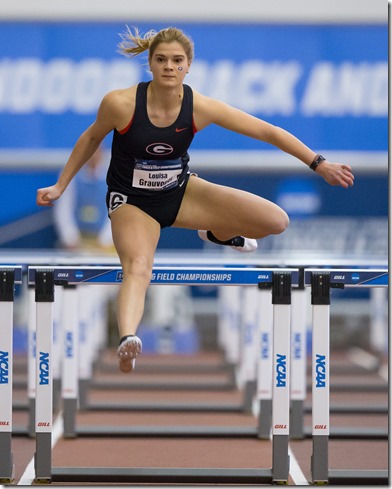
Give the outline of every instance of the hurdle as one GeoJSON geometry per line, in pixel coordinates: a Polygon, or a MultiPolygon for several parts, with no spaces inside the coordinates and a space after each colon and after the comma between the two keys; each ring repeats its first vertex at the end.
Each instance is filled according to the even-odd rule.
{"type": "Polygon", "coordinates": [[[11,442],[12,434],[12,403],[13,369],[13,317],[14,295],[14,285],[22,283],[22,267],[14,266],[16,267],[1,267],[0,270],[0,455],[0,482],[7,483],[11,483],[14,478],[14,468],[11,442]]]}
{"type": "MultiPolygon", "coordinates": [[[[203,285],[235,285],[271,288],[274,313],[274,327],[277,333],[273,339],[275,380],[273,389],[272,436],[272,468],[260,469],[239,469],[149,468],[53,468],[51,460],[52,399],[51,391],[52,387],[51,362],[54,290],[56,285],[69,286],[80,284],[110,284],[122,282],[122,271],[120,267],[43,267],[36,266],[28,268],[28,282],[35,285],[37,308],[37,362],[36,411],[36,436],[35,473],[37,482],[98,481],[134,482],[231,483],[256,483],[287,482],[289,471],[288,441],[289,437],[290,384],[290,304],[292,279],[296,272],[291,269],[279,269],[212,267],[154,267],[150,284],[203,285]]],[[[68,346],[72,349],[70,334],[68,346]]]]}
{"type": "Polygon", "coordinates": [[[328,455],[328,443],[330,426],[329,419],[329,392],[330,388],[329,373],[329,366],[330,292],[331,288],[358,287],[388,287],[388,269],[338,269],[328,270],[306,269],[305,274],[305,285],[311,287],[312,301],[313,334],[312,343],[312,432],[313,438],[311,463],[312,483],[342,484],[346,483],[373,484],[388,484],[388,470],[329,470],[328,455]]]}
{"type": "MultiPolygon", "coordinates": [[[[350,264],[356,267],[366,264],[366,266],[384,266],[386,260],[382,257],[360,256],[354,260],[344,255],[337,254],[327,257],[315,254],[308,256],[295,252],[284,256],[265,253],[261,256],[243,257],[239,260],[225,253],[202,253],[189,259],[189,254],[181,252],[159,252],[154,263],[158,265],[168,263],[175,265],[202,263],[207,265],[217,263],[227,266],[254,266],[262,259],[263,263],[270,266],[289,267],[300,266],[299,271],[303,272],[304,264],[317,264],[317,267],[326,267],[332,262],[337,266],[350,264]]],[[[303,413],[310,411],[310,406],[304,406],[305,392],[301,392],[304,386],[306,372],[303,371],[306,359],[305,330],[305,322],[303,318],[304,306],[307,300],[301,286],[293,288],[292,303],[292,330],[293,340],[291,396],[292,400],[291,417],[291,436],[296,438],[311,437],[311,431],[303,428],[303,413]]],[[[111,255],[81,255],[76,257],[72,254],[50,250],[46,252],[32,252],[28,258],[25,253],[14,252],[3,259],[12,263],[23,263],[26,269],[26,262],[58,265],[78,263],[83,266],[92,262],[114,265],[119,263],[118,258],[111,255]]],[[[202,403],[191,406],[186,405],[151,405],[128,406],[114,405],[113,409],[134,409],[171,411],[250,412],[254,393],[254,379],[245,379],[244,399],[241,404],[206,405],[202,403]]],[[[34,312],[29,315],[30,323],[34,323],[34,328],[29,327],[29,378],[29,434],[34,437],[35,403],[35,313],[34,290],[31,290],[32,303],[34,304],[34,312]]],[[[259,387],[257,395],[260,402],[259,430],[256,435],[262,438],[269,438],[271,423],[266,413],[271,412],[271,404],[272,394],[259,387]]],[[[78,390],[79,396],[79,407],[106,411],[111,406],[95,404],[87,406],[86,397],[90,382],[92,364],[84,361],[83,366],[84,373],[80,375],[78,390]]],[[[356,430],[331,429],[330,437],[384,438],[388,435],[383,429],[362,429],[356,430]]],[[[386,413],[388,406],[363,406],[331,405],[330,410],[337,413],[359,412],[386,413]]],[[[254,428],[241,429],[236,436],[254,436],[254,428]]],[[[59,390],[60,379],[58,374],[53,377],[53,391],[59,390]]],[[[345,390],[347,385],[332,385],[333,390],[345,390]]],[[[271,361],[264,359],[263,369],[272,368],[266,364],[271,361]]],[[[268,299],[262,309],[267,315],[268,307],[268,299]]],[[[54,314],[55,333],[56,329],[56,308],[54,314]]],[[[63,291],[60,286],[57,290],[57,296],[63,291]]],[[[14,434],[25,434],[25,430],[16,433],[14,428],[14,434]]],[[[235,286],[219,290],[233,290],[235,286]]],[[[83,354],[83,360],[87,360],[89,355],[83,354]]],[[[260,304],[264,291],[260,291],[260,304]]],[[[168,386],[180,390],[181,386],[168,386]]],[[[53,346],[59,348],[59,340],[53,346]]],[[[233,370],[234,364],[226,365],[233,370]]],[[[261,327],[268,322],[263,320],[261,327]]],[[[85,324],[81,318],[81,327],[85,324]]],[[[61,358],[57,353],[54,358],[61,358]]],[[[261,377],[257,376],[258,382],[261,377]]]]}
{"type": "MultiPolygon", "coordinates": [[[[306,299],[301,286],[293,289],[292,302],[292,328],[293,340],[292,371],[292,386],[291,435],[296,438],[311,436],[310,430],[303,430],[303,413],[309,410],[309,406],[304,406],[305,393],[301,391],[304,385],[306,372],[303,371],[306,359],[305,331],[306,326],[303,317],[304,306],[306,299]]],[[[362,256],[354,260],[343,255],[319,256],[315,255],[307,256],[296,253],[290,253],[284,257],[268,253],[262,256],[263,263],[272,266],[300,266],[299,271],[303,270],[305,263],[315,264],[319,267],[324,267],[333,262],[338,266],[344,264],[359,266],[366,263],[370,266],[385,265],[385,258],[362,256]]],[[[218,263],[224,266],[255,266],[261,257],[243,257],[239,260],[225,253],[203,253],[190,259],[188,253],[158,253],[155,261],[157,265],[162,264],[179,265],[201,263],[209,264],[218,263]]],[[[77,263],[83,266],[92,262],[118,265],[118,258],[112,255],[94,256],[96,255],[79,256],[51,250],[50,252],[32,253],[28,261],[25,254],[12,253],[6,260],[23,263],[27,261],[34,263],[54,264],[77,263]]],[[[250,412],[254,390],[254,380],[246,381],[242,404],[206,405],[202,403],[192,406],[183,405],[125,406],[126,410],[138,409],[149,410],[232,412],[250,412]]],[[[35,330],[29,329],[29,342],[34,343],[34,348],[29,348],[29,372],[33,373],[29,377],[30,417],[29,429],[30,437],[34,434],[35,358],[32,354],[35,349],[35,330]]],[[[87,406],[86,399],[88,389],[91,384],[89,377],[91,373],[91,365],[84,363],[84,371],[79,382],[79,405],[81,409],[86,408],[98,410],[106,410],[111,408],[106,404],[101,406],[98,404],[87,406]]],[[[260,411],[264,416],[259,416],[260,426],[258,433],[259,438],[269,438],[271,424],[265,413],[270,410],[272,394],[263,392],[260,387],[258,393],[260,404],[265,406],[260,411]]],[[[385,430],[368,430],[360,429],[355,433],[351,430],[345,433],[340,430],[332,430],[330,437],[350,436],[378,438],[386,436],[385,430]]],[[[374,412],[384,413],[388,407],[380,406],[371,406],[365,407],[332,405],[331,412],[374,412]]],[[[333,389],[346,389],[345,385],[333,385],[333,389]]],[[[244,436],[252,436],[254,430],[250,429],[244,436]]],[[[122,405],[114,405],[113,409],[122,409],[122,405]]],[[[59,384],[59,379],[54,379],[54,387],[59,384]]],[[[35,314],[31,314],[31,322],[35,322],[35,314]]],[[[182,386],[167,386],[174,389],[182,386]]],[[[54,346],[59,347],[59,342],[55,342],[54,346]]],[[[87,359],[88,355],[83,355],[83,360],[87,359]]],[[[235,287],[220,290],[233,290],[235,287]]],[[[235,365],[228,365],[232,370],[235,365]]],[[[58,296],[62,288],[58,288],[58,296]]],[[[267,312],[267,306],[262,309],[267,312]]],[[[60,359],[60,354],[54,356],[60,359]]],[[[270,368],[265,364],[263,368],[270,368]]]]}

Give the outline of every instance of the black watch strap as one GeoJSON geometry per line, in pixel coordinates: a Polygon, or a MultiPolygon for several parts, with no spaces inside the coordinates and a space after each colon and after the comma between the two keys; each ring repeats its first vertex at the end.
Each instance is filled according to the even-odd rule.
{"type": "Polygon", "coordinates": [[[316,169],[320,164],[321,163],[326,160],[323,156],[318,154],[313,161],[309,167],[311,169],[314,171],[316,170],[316,169]]]}

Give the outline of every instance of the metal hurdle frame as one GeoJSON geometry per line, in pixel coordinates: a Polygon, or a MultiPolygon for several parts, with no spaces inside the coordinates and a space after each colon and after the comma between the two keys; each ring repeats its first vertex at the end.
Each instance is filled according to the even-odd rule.
{"type": "Polygon", "coordinates": [[[332,269],[328,270],[308,269],[305,272],[305,285],[311,287],[312,301],[313,330],[312,349],[312,422],[313,448],[311,461],[312,483],[344,484],[348,482],[363,484],[388,484],[388,470],[330,470],[328,459],[328,445],[330,428],[329,417],[329,397],[330,385],[329,372],[330,368],[329,359],[330,303],[330,288],[357,287],[388,287],[388,269],[332,269]]]}
{"type": "MultiPolygon", "coordinates": [[[[303,316],[303,308],[306,292],[300,283],[305,262],[321,267],[326,267],[328,263],[337,262],[334,266],[345,265],[354,261],[342,255],[334,255],[329,258],[324,256],[302,256],[296,252],[283,257],[272,254],[263,254],[263,263],[269,266],[299,266],[299,286],[293,288],[292,303],[292,337],[293,352],[292,357],[291,408],[290,435],[295,438],[311,437],[311,430],[303,427],[303,414],[310,411],[311,406],[304,406],[306,392],[301,392],[306,386],[304,367],[306,360],[306,347],[305,343],[306,325],[303,316]]],[[[111,255],[86,256],[69,254],[50,250],[50,252],[32,252],[27,260],[25,253],[20,254],[16,252],[4,257],[6,263],[22,263],[26,269],[26,263],[59,265],[77,263],[83,266],[93,261],[113,265],[118,264],[118,258],[111,255]]],[[[244,391],[244,400],[239,404],[204,405],[200,404],[193,406],[181,405],[145,406],[123,406],[128,410],[132,409],[181,411],[240,412],[251,412],[254,393],[254,380],[246,380],[244,391]]],[[[29,293],[33,307],[30,316],[29,333],[28,377],[29,409],[28,435],[34,437],[35,409],[35,313],[34,290],[32,285],[29,293]]],[[[271,423],[270,417],[272,402],[272,389],[264,382],[264,389],[258,385],[257,396],[260,408],[258,435],[260,439],[270,437],[271,423]]],[[[212,264],[254,266],[259,260],[258,256],[235,258],[230,256],[230,249],[228,253],[202,253],[191,260],[192,264],[199,263],[212,264]]],[[[356,438],[386,438],[389,434],[383,429],[367,429],[362,427],[356,430],[335,428],[330,433],[330,437],[336,438],[348,436],[356,438]]],[[[107,404],[101,406],[97,403],[88,406],[86,401],[88,389],[91,385],[89,375],[92,365],[84,365],[85,374],[80,376],[78,388],[80,409],[110,409],[107,404]]],[[[167,252],[157,254],[155,264],[169,263],[175,265],[190,265],[189,254],[167,252]]],[[[387,413],[388,406],[351,406],[331,405],[330,412],[362,412],[387,413]]],[[[365,263],[370,266],[384,266],[386,260],[382,258],[362,256],[355,261],[355,267],[365,263]]],[[[60,374],[53,371],[53,389],[54,401],[59,400],[60,374]]],[[[269,327],[265,316],[271,314],[267,299],[267,306],[261,306],[263,317],[260,328],[269,327]]],[[[253,427],[235,430],[235,436],[254,436],[253,427]]],[[[263,362],[263,370],[272,368],[272,360],[267,354],[267,358],[259,359],[259,368],[263,362]]],[[[69,416],[68,431],[69,436],[75,436],[71,415],[69,416]]],[[[26,434],[26,429],[14,428],[13,435],[26,434]]],[[[346,385],[333,385],[333,389],[345,389],[346,385]]],[[[231,367],[232,372],[234,365],[221,365],[222,369],[231,367]]],[[[262,290],[258,302],[262,304],[262,290]]],[[[116,405],[114,409],[122,409],[122,405],[116,405]]],[[[60,348],[58,340],[53,347],[60,348]]],[[[227,389],[230,385],[224,385],[220,388],[227,389]]],[[[59,370],[59,366],[55,364],[51,366],[59,370]]],[[[16,405],[14,409],[27,407],[16,405]]],[[[210,385],[214,389],[220,386],[210,385]]],[[[63,291],[59,288],[57,294],[63,291]]],[[[61,358],[58,353],[55,358],[61,358]]],[[[258,383],[261,377],[257,375],[258,383]]]]}
{"type": "Polygon", "coordinates": [[[13,320],[14,290],[15,284],[22,284],[22,267],[0,267],[0,455],[0,482],[5,483],[11,483],[14,478],[14,469],[12,449],[12,407],[13,367],[13,320]]]}
{"type": "MultiPolygon", "coordinates": [[[[150,284],[203,285],[244,285],[264,287],[272,287],[272,298],[274,313],[274,327],[279,334],[274,335],[274,364],[275,378],[273,390],[274,398],[272,420],[272,468],[258,469],[142,468],[73,468],[57,469],[52,467],[51,448],[52,408],[51,344],[53,321],[53,306],[55,285],[100,284],[110,284],[122,282],[122,267],[39,267],[35,266],[28,269],[28,282],[35,285],[37,308],[37,357],[36,418],[36,438],[35,471],[37,482],[98,481],[189,483],[261,483],[280,482],[287,483],[289,474],[289,457],[288,453],[289,431],[290,389],[290,309],[292,280],[297,271],[290,269],[281,269],[202,267],[154,267],[150,284]]],[[[72,349],[70,336],[68,346],[72,349]]]]}

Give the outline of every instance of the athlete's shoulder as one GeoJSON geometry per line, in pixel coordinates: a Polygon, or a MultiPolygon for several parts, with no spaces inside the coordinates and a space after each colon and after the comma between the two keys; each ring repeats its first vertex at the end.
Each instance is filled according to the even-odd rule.
{"type": "Polygon", "coordinates": [[[125,103],[130,102],[135,99],[137,87],[136,85],[130,87],[122,89],[116,89],[109,92],[103,97],[102,102],[103,103],[111,104],[115,104],[119,103],[121,104],[125,103]]]}
{"type": "Polygon", "coordinates": [[[109,118],[117,129],[121,129],[127,125],[132,117],[135,109],[135,102],[137,85],[123,89],[117,89],[109,92],[103,97],[99,111],[99,115],[104,118],[109,118]]]}

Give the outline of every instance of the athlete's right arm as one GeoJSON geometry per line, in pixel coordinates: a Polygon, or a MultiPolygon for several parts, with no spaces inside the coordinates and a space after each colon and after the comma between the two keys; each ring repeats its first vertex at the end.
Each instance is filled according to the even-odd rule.
{"type": "Polygon", "coordinates": [[[52,206],[54,201],[60,197],[67,187],[69,183],[81,168],[92,156],[98,148],[105,136],[118,127],[122,127],[123,122],[129,115],[129,111],[125,115],[125,110],[129,110],[130,106],[129,102],[130,89],[123,90],[115,90],[109,93],[103,98],[98,110],[96,119],[93,124],[84,131],[78,139],[71,153],[67,162],[62,171],[56,184],[49,187],[37,189],[36,205],[45,206],[52,206]]]}

